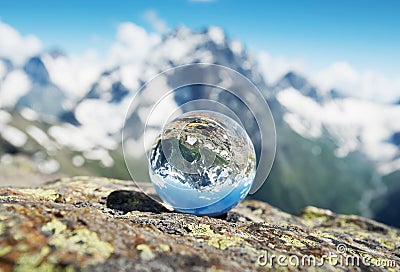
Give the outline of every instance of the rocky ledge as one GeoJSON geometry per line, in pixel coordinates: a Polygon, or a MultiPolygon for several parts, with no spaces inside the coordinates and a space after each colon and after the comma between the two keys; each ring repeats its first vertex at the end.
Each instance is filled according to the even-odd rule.
{"type": "MultiPolygon", "coordinates": [[[[171,212],[135,187],[132,182],[99,178],[78,177],[69,179],[63,179],[48,183],[39,188],[0,188],[0,271],[56,271],[60,270],[75,271],[264,271],[272,270],[289,271],[305,270],[332,271],[340,270],[363,271],[399,270],[400,265],[400,231],[368,219],[351,215],[338,215],[326,210],[308,206],[299,216],[290,215],[259,201],[245,201],[227,214],[218,218],[198,217],[191,215],[171,212]]],[[[153,194],[151,187],[147,186],[147,194],[153,194]]]]}

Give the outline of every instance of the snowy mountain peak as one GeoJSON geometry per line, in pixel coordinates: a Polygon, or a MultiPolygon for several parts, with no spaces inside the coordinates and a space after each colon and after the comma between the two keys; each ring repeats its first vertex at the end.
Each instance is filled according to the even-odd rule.
{"type": "Polygon", "coordinates": [[[24,66],[23,69],[27,75],[28,75],[32,82],[36,82],[41,85],[44,85],[49,83],[50,81],[49,74],[43,62],[39,56],[35,56],[35,57],[30,58],[24,66]]]}
{"type": "MultiPolygon", "coordinates": [[[[88,65],[76,58],[65,56],[61,51],[57,50],[30,58],[21,69],[15,69],[5,60],[0,60],[0,97],[10,97],[11,90],[15,90],[16,83],[22,83],[18,96],[4,104],[18,109],[30,107],[40,115],[57,117],[60,122],[67,127],[65,133],[75,131],[84,142],[94,129],[97,136],[101,135],[104,141],[97,144],[103,148],[109,145],[109,137],[119,133],[125,113],[131,99],[140,86],[158,73],[174,66],[200,62],[220,64],[232,68],[250,79],[263,93],[270,102],[271,109],[278,119],[282,118],[293,130],[305,138],[315,138],[329,136],[337,142],[339,156],[345,156],[350,152],[356,150],[364,151],[370,158],[381,163],[390,162],[394,157],[399,155],[398,135],[393,133],[400,131],[400,127],[393,122],[389,123],[385,120],[392,120],[399,115],[400,108],[396,105],[388,106],[365,102],[344,96],[336,89],[323,93],[302,75],[292,71],[287,73],[273,86],[268,86],[264,81],[257,63],[241,42],[232,40],[220,27],[210,27],[201,31],[194,31],[185,27],[179,27],[174,31],[163,36],[162,42],[152,43],[149,50],[143,51],[143,56],[111,64],[107,67],[88,65]],[[367,112],[375,118],[372,122],[364,119],[367,112]]],[[[131,48],[123,48],[125,56],[133,54],[136,45],[131,48]]],[[[179,104],[187,98],[175,97],[173,102],[179,104]]],[[[232,106],[234,101],[223,98],[221,102],[232,106]]]]}
{"type": "Polygon", "coordinates": [[[13,66],[12,62],[8,59],[4,58],[0,58],[0,79],[6,75],[6,73],[10,72],[13,68],[13,66]]]}
{"type": "Polygon", "coordinates": [[[66,57],[67,55],[60,49],[56,48],[56,49],[49,50],[48,54],[53,58],[55,59],[59,57],[66,57]]]}
{"type": "Polygon", "coordinates": [[[319,103],[325,103],[329,102],[333,100],[347,98],[340,91],[336,89],[332,89],[327,92],[323,92],[308,81],[306,78],[299,74],[292,71],[282,77],[273,87],[273,91],[276,95],[280,91],[292,88],[296,90],[306,97],[308,97],[319,103]]]}
{"type": "Polygon", "coordinates": [[[393,144],[400,147],[400,132],[396,132],[391,136],[390,140],[393,144]]]}
{"type": "Polygon", "coordinates": [[[225,42],[226,37],[225,33],[223,29],[219,27],[211,26],[213,27],[209,27],[207,31],[208,36],[210,37],[212,41],[219,45],[223,45],[225,42]]]}
{"type": "Polygon", "coordinates": [[[347,97],[341,92],[335,89],[331,89],[331,91],[330,89],[326,96],[329,99],[342,99],[347,97]]]}
{"type": "Polygon", "coordinates": [[[282,79],[277,82],[273,89],[275,93],[285,89],[292,88],[297,90],[302,94],[315,100],[320,103],[323,99],[321,94],[318,89],[309,83],[306,78],[296,73],[291,71],[282,77],[282,79]]]}

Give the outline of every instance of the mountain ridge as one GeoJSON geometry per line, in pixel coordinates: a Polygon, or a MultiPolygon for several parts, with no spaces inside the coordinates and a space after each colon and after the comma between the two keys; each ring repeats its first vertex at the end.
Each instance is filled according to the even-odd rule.
{"type": "MultiPolygon", "coordinates": [[[[385,175],[400,170],[400,164],[391,164],[399,153],[399,146],[390,143],[390,132],[396,133],[395,123],[387,130],[385,119],[400,115],[398,106],[387,107],[345,96],[335,89],[324,94],[299,73],[289,72],[274,85],[267,85],[255,59],[240,42],[231,40],[222,29],[213,27],[198,33],[184,27],[164,36],[162,42],[155,45],[145,60],[115,65],[100,72],[98,77],[78,98],[69,94],[67,90],[55,83],[52,76],[54,67],[47,66],[43,58],[68,58],[62,54],[43,53],[28,60],[24,66],[29,80],[28,92],[20,97],[15,105],[7,110],[12,116],[0,124],[4,128],[15,127],[28,145],[15,146],[17,152],[23,154],[28,150],[40,165],[52,166],[64,175],[84,173],[100,174],[128,179],[129,175],[125,169],[120,144],[122,123],[131,99],[142,85],[156,74],[172,66],[196,62],[208,62],[228,66],[249,78],[263,93],[274,115],[278,136],[277,162],[272,171],[269,180],[255,197],[268,200],[290,212],[297,212],[301,207],[311,204],[328,208],[333,207],[340,212],[362,213],[359,206],[363,199],[366,189],[375,188],[370,181],[374,174],[372,169],[386,169],[385,175]],[[364,122],[358,110],[383,117],[375,121],[379,126],[371,128],[371,124],[364,122]],[[322,195],[325,190],[336,191],[343,202],[322,195]],[[39,117],[32,118],[19,114],[31,107],[39,117]],[[369,139],[370,130],[383,131],[384,137],[369,139]],[[339,182],[333,190],[329,184],[334,178],[339,182]],[[290,195],[290,202],[281,201],[285,194],[290,195]],[[384,151],[386,158],[374,158],[384,151]],[[55,146],[55,150],[48,151],[46,145],[55,146]],[[373,150],[365,150],[365,146],[373,146],[373,150]],[[307,190],[313,190],[314,194],[310,196],[307,190]],[[308,176],[313,170],[315,177],[308,176]],[[300,161],[297,157],[308,159],[300,161]],[[351,186],[346,185],[353,181],[351,186]]],[[[177,107],[189,99],[198,98],[200,94],[188,90],[186,97],[176,95],[172,101],[177,107]]],[[[222,95],[218,100],[228,105],[234,105],[236,100],[222,95]]],[[[140,122],[146,121],[138,115],[128,117],[140,122]]],[[[137,163],[143,163],[143,154],[139,154],[137,163]]],[[[144,135],[136,135],[137,145],[144,135]]],[[[206,99],[210,94],[205,93],[200,96],[206,99]]],[[[240,113],[240,103],[234,109],[240,113]]],[[[3,141],[7,142],[7,137],[2,135],[3,141]]],[[[2,94],[0,85],[0,99],[2,94]]]]}

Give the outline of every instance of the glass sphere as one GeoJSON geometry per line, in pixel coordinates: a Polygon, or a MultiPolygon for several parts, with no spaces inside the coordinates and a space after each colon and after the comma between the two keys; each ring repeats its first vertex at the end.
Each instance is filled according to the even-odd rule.
{"type": "Polygon", "coordinates": [[[216,216],[225,213],[235,206],[248,194],[255,176],[256,168],[256,156],[252,142],[244,129],[234,120],[219,113],[208,111],[192,111],[184,114],[165,125],[161,134],[156,140],[151,150],[149,158],[149,170],[151,181],[161,199],[173,207],[177,211],[199,215],[216,216]]]}

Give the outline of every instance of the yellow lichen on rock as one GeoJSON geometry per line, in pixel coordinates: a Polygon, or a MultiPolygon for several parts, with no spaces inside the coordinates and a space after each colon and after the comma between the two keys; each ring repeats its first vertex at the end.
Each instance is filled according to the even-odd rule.
{"type": "Polygon", "coordinates": [[[18,260],[14,269],[14,271],[22,271],[20,272],[29,271],[53,271],[55,265],[47,262],[43,262],[44,258],[52,251],[49,247],[44,247],[37,253],[27,253],[20,256],[18,260]]]}
{"type": "MultiPolygon", "coordinates": [[[[244,240],[241,238],[236,236],[230,235],[225,234],[225,235],[220,234],[216,234],[213,230],[211,230],[210,226],[205,224],[199,224],[197,225],[191,224],[187,226],[191,230],[190,235],[197,237],[207,236],[207,244],[219,249],[224,250],[232,246],[236,246],[241,244],[244,240]]],[[[201,242],[204,239],[200,239],[201,242]]]]}
{"type": "MultiPolygon", "coordinates": [[[[102,178],[78,177],[49,183],[38,189],[0,188],[0,271],[114,271],[118,270],[133,271],[316,271],[359,271],[364,268],[370,271],[398,271],[400,264],[398,252],[400,245],[400,233],[398,229],[359,216],[339,215],[326,210],[309,207],[299,216],[291,215],[258,201],[244,201],[227,214],[217,218],[196,216],[169,211],[141,191],[130,182],[102,178]],[[288,257],[294,255],[300,258],[313,255],[319,263],[324,253],[340,254],[338,247],[341,243],[347,246],[346,252],[340,256],[352,258],[364,256],[377,263],[391,262],[385,267],[358,267],[339,264],[333,266],[327,263],[320,267],[288,265],[282,266],[275,263],[258,264],[258,258],[266,252],[270,255],[288,257]]],[[[148,188],[150,194],[156,194],[148,188]]]]}
{"type": "Polygon", "coordinates": [[[38,199],[50,201],[55,201],[60,195],[53,189],[46,189],[38,188],[34,188],[32,189],[20,189],[19,192],[23,194],[32,196],[33,198],[38,199]]]}
{"type": "Polygon", "coordinates": [[[60,221],[56,219],[54,219],[43,226],[41,230],[45,232],[49,231],[53,233],[49,240],[48,244],[57,248],[61,248],[66,251],[74,252],[78,255],[88,254],[92,256],[90,263],[95,263],[106,259],[114,252],[114,248],[110,243],[100,240],[96,232],[93,232],[88,229],[83,228],[69,231],[66,225],[60,221]]]}

